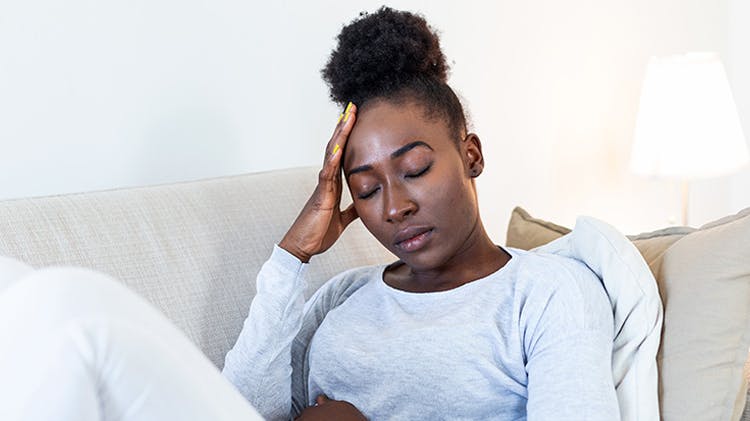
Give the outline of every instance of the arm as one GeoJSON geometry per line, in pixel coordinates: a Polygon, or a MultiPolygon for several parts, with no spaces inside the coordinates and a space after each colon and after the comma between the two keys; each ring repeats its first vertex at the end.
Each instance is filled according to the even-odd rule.
{"type": "Polygon", "coordinates": [[[269,419],[289,419],[291,403],[291,416],[297,416],[305,410],[309,401],[307,394],[307,355],[312,337],[324,319],[327,313],[342,303],[353,293],[367,282],[368,278],[358,277],[354,271],[345,272],[333,278],[320,287],[307,302],[303,303],[302,292],[305,288],[303,276],[307,266],[283,249],[276,247],[271,257],[263,266],[258,276],[258,291],[237,342],[226,356],[223,374],[259,412],[269,419]]]}
{"type": "Polygon", "coordinates": [[[340,119],[328,144],[324,161],[316,188],[297,218],[259,273],[257,281],[257,292],[237,343],[227,355],[223,373],[258,410],[267,419],[288,419],[292,408],[292,345],[303,324],[305,309],[303,294],[305,289],[304,274],[305,265],[312,256],[324,252],[334,244],[348,224],[358,217],[352,206],[343,211],[339,210],[342,189],[341,172],[341,161],[343,149],[354,124],[356,108],[349,106],[346,118],[340,119]]]}
{"type": "Polygon", "coordinates": [[[548,274],[554,281],[552,286],[534,298],[540,298],[528,318],[527,335],[523,341],[527,356],[528,390],[527,415],[529,421],[550,419],[563,420],[619,420],[619,411],[612,376],[611,362],[613,334],[612,310],[599,279],[584,266],[570,260],[560,265],[552,265],[548,274]]]}
{"type": "Polygon", "coordinates": [[[303,313],[305,283],[303,277],[305,265],[295,257],[279,247],[275,247],[270,259],[262,266],[257,279],[257,294],[253,300],[242,330],[235,345],[226,356],[222,373],[265,418],[273,420],[288,419],[291,405],[291,345],[301,326],[303,313]]]}

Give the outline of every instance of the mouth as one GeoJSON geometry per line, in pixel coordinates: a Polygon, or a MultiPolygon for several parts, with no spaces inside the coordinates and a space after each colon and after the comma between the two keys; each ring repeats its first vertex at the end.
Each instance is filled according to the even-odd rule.
{"type": "Polygon", "coordinates": [[[404,252],[414,252],[424,247],[428,242],[433,232],[434,228],[428,227],[409,227],[398,232],[394,239],[394,246],[398,249],[404,252]]]}

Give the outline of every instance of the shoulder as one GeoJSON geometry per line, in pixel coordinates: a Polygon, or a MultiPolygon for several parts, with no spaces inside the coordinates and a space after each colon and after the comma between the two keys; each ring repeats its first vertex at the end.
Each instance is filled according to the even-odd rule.
{"type": "Polygon", "coordinates": [[[543,324],[547,323],[564,324],[566,329],[612,329],[612,309],[605,290],[599,278],[581,261],[567,257],[541,252],[517,250],[513,249],[514,256],[519,258],[516,276],[516,298],[519,302],[521,322],[528,324],[543,324]]]}
{"type": "Polygon", "coordinates": [[[515,249],[510,249],[513,254],[514,258],[518,258],[516,274],[519,287],[537,292],[546,291],[565,291],[577,296],[584,296],[586,291],[590,291],[592,284],[601,284],[596,275],[582,262],[578,260],[554,254],[534,251],[527,251],[515,249]]]}
{"type": "Polygon", "coordinates": [[[372,266],[365,266],[349,269],[334,276],[322,285],[313,295],[309,301],[309,305],[321,306],[329,310],[339,305],[364,286],[378,279],[382,274],[385,265],[374,265],[372,266]]]}

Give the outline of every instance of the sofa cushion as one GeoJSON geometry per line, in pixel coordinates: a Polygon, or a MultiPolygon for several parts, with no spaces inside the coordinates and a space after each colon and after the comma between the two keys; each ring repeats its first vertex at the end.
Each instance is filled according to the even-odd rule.
{"type": "MultiPolygon", "coordinates": [[[[224,356],[236,340],[255,293],[255,278],[262,264],[295,218],[315,186],[319,169],[311,167],[202,180],[191,182],[48,197],[0,201],[0,254],[18,259],[38,268],[53,265],[69,265],[90,268],[106,273],[120,280],[156,306],[194,341],[219,369],[223,366],[224,356]]],[[[308,296],[330,277],[348,268],[392,261],[392,255],[373,238],[359,221],[355,221],[332,248],[324,254],[313,258],[308,274],[308,296]]]]}
{"type": "MultiPolygon", "coordinates": [[[[746,209],[737,215],[704,225],[699,229],[676,227],[630,237],[636,247],[640,250],[656,278],[664,306],[664,325],[660,350],[658,356],[661,414],[664,420],[738,420],[746,403],[747,385],[742,372],[750,344],[750,243],[750,217],[746,209]]],[[[531,218],[525,211],[519,209],[519,214],[511,223],[525,225],[508,230],[507,246],[530,249],[539,246],[537,239],[546,236],[562,235],[531,218]],[[546,233],[523,237],[515,234],[532,230],[547,230],[546,233]]]]}

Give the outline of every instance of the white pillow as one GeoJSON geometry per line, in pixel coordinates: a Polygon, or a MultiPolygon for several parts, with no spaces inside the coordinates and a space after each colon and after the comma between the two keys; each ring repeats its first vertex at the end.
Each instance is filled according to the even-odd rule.
{"type": "Polygon", "coordinates": [[[611,226],[595,218],[582,216],[578,218],[572,232],[535,250],[570,257],[583,262],[601,279],[613,309],[615,337],[613,347],[612,370],[622,420],[659,420],[657,353],[659,348],[663,316],[663,309],[656,282],[647,264],[633,243],[611,226]]]}

